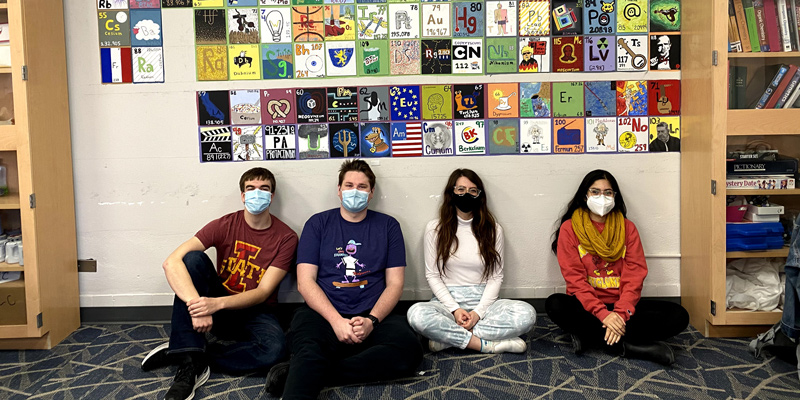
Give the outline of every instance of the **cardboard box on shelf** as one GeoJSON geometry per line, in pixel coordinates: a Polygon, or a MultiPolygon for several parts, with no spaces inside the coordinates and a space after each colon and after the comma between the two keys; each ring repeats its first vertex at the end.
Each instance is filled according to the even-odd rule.
{"type": "Polygon", "coordinates": [[[0,325],[23,325],[27,323],[25,297],[24,280],[21,279],[16,281],[8,282],[0,284],[0,325]]]}

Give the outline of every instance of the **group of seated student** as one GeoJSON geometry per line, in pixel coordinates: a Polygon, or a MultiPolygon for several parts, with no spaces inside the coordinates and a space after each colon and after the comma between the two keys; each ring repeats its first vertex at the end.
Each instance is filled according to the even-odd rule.
{"type": "MultiPolygon", "coordinates": [[[[445,186],[438,218],[427,224],[424,240],[425,275],[435,298],[412,305],[406,316],[392,313],[403,291],[406,262],[404,239],[399,223],[391,216],[368,209],[376,183],[375,175],[364,160],[347,160],[340,166],[337,189],[340,207],[314,214],[305,224],[299,241],[295,232],[268,211],[277,194],[275,176],[265,168],[253,168],[243,173],[239,183],[244,209],[212,221],[174,251],[163,264],[167,280],[175,293],[170,339],[147,354],[141,364],[144,371],[175,364],[178,370],[165,399],[190,399],[209,376],[211,367],[220,372],[239,373],[267,371],[266,393],[286,399],[315,399],[324,387],[391,380],[411,376],[422,362],[423,348],[415,331],[426,338],[431,352],[453,347],[489,353],[525,353],[528,344],[520,337],[534,328],[536,310],[526,302],[498,298],[505,264],[503,229],[488,208],[488,194],[478,174],[468,169],[454,170],[445,186]],[[276,291],[296,257],[298,290],[306,301],[295,313],[286,337],[275,315],[276,291]],[[217,250],[216,268],[204,251],[212,246],[217,250]]],[[[579,354],[591,346],[604,347],[613,354],[671,364],[675,360],[671,348],[659,342],[683,331],[688,325],[688,313],[678,304],[639,299],[648,268],[636,226],[625,217],[626,209],[619,186],[611,173],[597,169],[586,176],[564,214],[552,245],[566,282],[566,294],[553,294],[545,302],[549,317],[572,338],[574,352],[579,354]]]]}

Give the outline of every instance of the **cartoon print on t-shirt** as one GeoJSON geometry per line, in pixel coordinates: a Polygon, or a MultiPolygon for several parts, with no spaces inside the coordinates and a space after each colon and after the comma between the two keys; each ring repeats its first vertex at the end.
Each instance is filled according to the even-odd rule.
{"type": "Polygon", "coordinates": [[[335,257],[341,257],[341,261],[335,265],[338,270],[343,266],[345,267],[344,276],[344,279],[340,282],[335,281],[331,283],[338,288],[345,287],[355,287],[357,286],[363,289],[367,282],[366,280],[359,280],[358,278],[359,272],[363,272],[366,268],[364,264],[359,262],[358,258],[354,257],[358,250],[358,246],[362,244],[350,239],[344,249],[338,248],[335,257]]]}
{"type": "MultiPolygon", "coordinates": [[[[600,257],[589,253],[579,244],[578,249],[580,259],[586,256],[590,256],[595,268],[593,272],[595,276],[587,276],[586,280],[593,288],[606,289],[620,289],[620,275],[615,272],[614,268],[617,261],[609,263],[600,257]]],[[[623,250],[623,259],[625,256],[625,250],[623,250]]]]}

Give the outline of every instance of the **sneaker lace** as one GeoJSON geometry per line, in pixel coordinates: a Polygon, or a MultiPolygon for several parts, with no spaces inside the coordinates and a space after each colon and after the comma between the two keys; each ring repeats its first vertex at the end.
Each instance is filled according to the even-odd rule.
{"type": "Polygon", "coordinates": [[[193,383],[196,378],[194,371],[193,365],[190,363],[185,363],[180,366],[177,371],[174,381],[177,382],[186,382],[193,383]]]}

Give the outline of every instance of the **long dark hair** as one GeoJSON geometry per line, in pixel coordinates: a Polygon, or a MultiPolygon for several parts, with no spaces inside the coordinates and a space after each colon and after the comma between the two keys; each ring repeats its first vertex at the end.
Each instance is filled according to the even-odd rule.
{"type": "Polygon", "coordinates": [[[577,190],[574,196],[570,202],[564,215],[561,217],[553,235],[554,239],[551,246],[554,254],[557,254],[557,247],[560,228],[563,223],[572,218],[572,214],[579,208],[588,208],[586,200],[587,193],[592,184],[598,180],[604,179],[609,181],[612,189],[616,194],[614,198],[615,206],[610,212],[619,211],[622,213],[623,217],[627,217],[627,211],[622,193],[616,180],[610,172],[598,169],[590,172],[584,177],[577,190]]]}
{"type": "Polygon", "coordinates": [[[439,221],[436,234],[437,244],[437,265],[441,276],[446,275],[446,263],[458,248],[459,242],[456,233],[458,227],[457,214],[453,199],[455,195],[454,190],[457,180],[461,177],[465,177],[474,183],[481,192],[478,198],[479,206],[477,210],[473,211],[473,217],[471,225],[472,232],[478,242],[480,255],[485,267],[482,277],[484,281],[493,275],[501,261],[500,255],[495,247],[497,235],[496,221],[493,215],[489,210],[487,204],[487,196],[481,179],[475,172],[469,169],[456,169],[451,174],[443,192],[443,201],[439,211],[439,221]]]}

